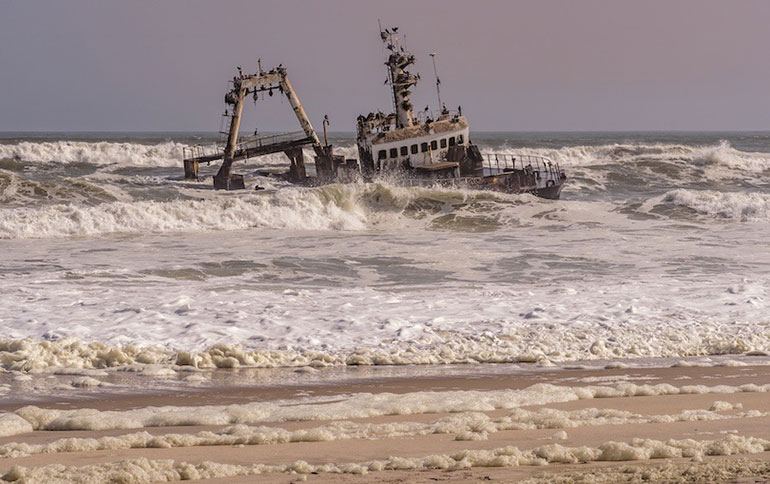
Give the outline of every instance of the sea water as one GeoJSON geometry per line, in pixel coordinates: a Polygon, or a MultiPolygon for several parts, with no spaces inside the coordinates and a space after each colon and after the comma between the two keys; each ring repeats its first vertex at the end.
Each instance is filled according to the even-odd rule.
{"type": "MultiPolygon", "coordinates": [[[[569,178],[558,202],[530,196],[434,187],[404,187],[393,181],[301,188],[260,174],[288,165],[282,153],[236,163],[234,172],[246,175],[247,191],[213,191],[211,178],[218,166],[201,166],[201,181],[184,180],[182,165],[183,148],[196,144],[214,146],[215,136],[203,133],[7,133],[0,135],[0,366],[17,370],[118,366],[135,364],[192,365],[201,367],[529,362],[542,364],[589,359],[673,358],[697,355],[758,354],[770,352],[770,320],[767,309],[770,278],[770,133],[476,133],[471,138],[484,152],[520,153],[547,156],[561,164],[569,178]]],[[[353,135],[337,134],[331,141],[338,153],[357,157],[353,135]]]]}

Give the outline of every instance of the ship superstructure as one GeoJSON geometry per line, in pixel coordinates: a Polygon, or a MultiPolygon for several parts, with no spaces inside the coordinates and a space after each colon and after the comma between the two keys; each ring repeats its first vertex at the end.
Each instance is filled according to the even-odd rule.
{"type": "Polygon", "coordinates": [[[469,126],[460,109],[454,113],[441,106],[436,116],[427,108],[416,116],[411,98],[412,88],[418,84],[420,77],[408,69],[415,64],[415,56],[406,50],[396,29],[380,31],[381,38],[389,54],[386,63],[388,77],[386,83],[390,87],[394,113],[385,116],[380,112],[359,116],[357,120],[357,143],[362,169],[370,173],[407,169],[416,169],[420,171],[446,172],[459,176],[458,163],[447,161],[447,154],[452,147],[467,145],[469,138],[469,126]]]}
{"type": "Polygon", "coordinates": [[[394,112],[390,114],[375,112],[359,116],[356,125],[358,149],[362,171],[368,178],[383,173],[399,173],[410,181],[459,185],[517,193],[528,192],[546,198],[558,198],[566,176],[557,164],[545,158],[536,156],[488,153],[483,154],[470,140],[469,125],[460,107],[453,113],[441,101],[438,76],[435,65],[435,54],[432,54],[439,105],[436,114],[427,107],[416,115],[410,96],[421,78],[409,70],[415,63],[415,56],[407,50],[397,28],[380,30],[380,36],[387,53],[387,84],[390,89],[394,112]]]}

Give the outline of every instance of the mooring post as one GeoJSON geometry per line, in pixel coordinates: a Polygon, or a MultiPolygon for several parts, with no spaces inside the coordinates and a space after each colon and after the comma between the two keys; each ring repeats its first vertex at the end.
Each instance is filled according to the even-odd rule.
{"type": "Polygon", "coordinates": [[[199,165],[198,161],[191,159],[184,160],[184,165],[185,179],[192,180],[198,180],[198,165],[199,165]]]}
{"type": "Polygon", "coordinates": [[[293,148],[285,151],[285,153],[291,162],[289,174],[289,178],[291,182],[303,182],[306,178],[306,169],[304,163],[304,156],[302,148],[298,147],[299,148],[293,148]]]}

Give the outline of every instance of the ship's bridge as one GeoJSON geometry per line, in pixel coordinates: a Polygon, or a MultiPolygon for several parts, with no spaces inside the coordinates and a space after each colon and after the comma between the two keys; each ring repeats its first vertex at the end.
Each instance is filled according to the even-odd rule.
{"type": "Polygon", "coordinates": [[[390,118],[381,118],[381,124],[376,128],[364,119],[359,125],[359,141],[372,155],[375,166],[379,169],[390,169],[401,168],[407,165],[414,167],[424,166],[444,162],[449,148],[456,145],[463,146],[468,143],[469,130],[468,125],[464,117],[460,115],[451,115],[447,114],[436,121],[428,121],[405,128],[395,129],[383,126],[390,118]]]}

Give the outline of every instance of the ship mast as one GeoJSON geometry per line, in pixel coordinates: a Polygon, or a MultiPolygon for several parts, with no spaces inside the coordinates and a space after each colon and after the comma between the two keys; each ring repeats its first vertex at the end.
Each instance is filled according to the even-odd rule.
{"type": "Polygon", "coordinates": [[[385,47],[391,52],[385,64],[388,68],[388,83],[391,87],[394,105],[396,110],[397,128],[412,127],[414,123],[413,105],[410,101],[411,89],[419,80],[419,76],[405,70],[408,66],[414,64],[415,58],[402,46],[398,34],[398,27],[390,29],[380,29],[380,35],[385,47]]]}

